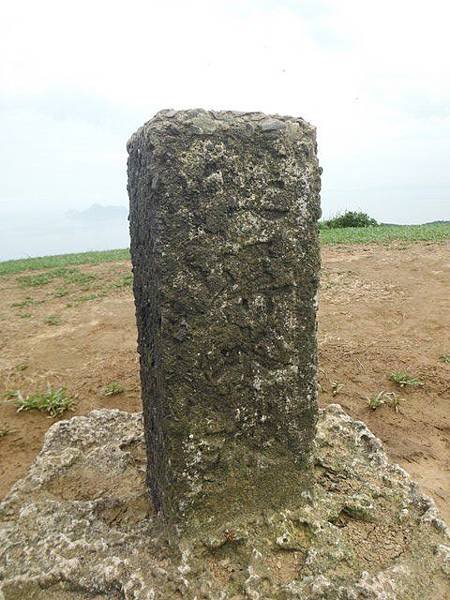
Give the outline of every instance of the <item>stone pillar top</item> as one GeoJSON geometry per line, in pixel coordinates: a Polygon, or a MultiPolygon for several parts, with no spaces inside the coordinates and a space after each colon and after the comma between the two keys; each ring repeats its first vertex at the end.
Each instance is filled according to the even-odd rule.
{"type": "Polygon", "coordinates": [[[289,132],[292,136],[301,131],[310,135],[315,135],[315,127],[300,117],[294,117],[276,114],[270,115],[260,112],[226,111],[219,111],[199,109],[176,110],[170,109],[164,109],[155,114],[153,118],[147,122],[132,135],[127,144],[128,151],[143,135],[160,133],[167,134],[173,133],[175,129],[189,126],[192,134],[201,135],[213,134],[219,130],[225,131],[235,128],[246,130],[249,134],[258,131],[263,133],[272,134],[283,132],[289,132]]]}

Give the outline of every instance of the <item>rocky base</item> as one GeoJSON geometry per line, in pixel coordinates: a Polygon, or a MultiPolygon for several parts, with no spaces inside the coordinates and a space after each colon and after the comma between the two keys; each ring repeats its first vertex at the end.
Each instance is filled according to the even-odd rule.
{"type": "Polygon", "coordinates": [[[432,501],[422,495],[401,468],[388,462],[379,442],[363,423],[352,420],[336,404],[321,412],[310,489],[300,493],[296,509],[243,516],[209,536],[168,541],[167,533],[148,502],[144,485],[146,464],[141,415],[103,410],[57,423],[48,432],[42,450],[25,479],[19,482],[0,506],[0,600],[113,599],[140,600],[174,598],[232,600],[318,599],[443,600],[449,597],[450,575],[450,542],[445,523],[440,520],[432,501]]]}

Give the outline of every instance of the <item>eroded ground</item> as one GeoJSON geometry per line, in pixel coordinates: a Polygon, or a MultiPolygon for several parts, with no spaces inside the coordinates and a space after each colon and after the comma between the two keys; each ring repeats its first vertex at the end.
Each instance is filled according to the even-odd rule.
{"type": "MultiPolygon", "coordinates": [[[[322,253],[323,265],[319,328],[321,403],[339,402],[351,415],[363,420],[384,443],[389,456],[408,470],[434,498],[446,519],[450,520],[450,400],[449,364],[439,357],[450,355],[449,324],[449,244],[409,244],[326,247],[322,253]],[[382,391],[400,393],[399,412],[388,405],[374,410],[368,408],[367,398],[382,391]],[[389,380],[389,373],[406,369],[423,382],[424,386],[400,389],[389,380]]],[[[47,384],[65,387],[78,401],[75,414],[84,414],[97,407],[115,407],[132,412],[140,409],[136,333],[128,262],[119,262],[57,270],[25,273],[0,278],[0,395],[18,389],[24,394],[46,389],[47,384]],[[126,390],[120,394],[106,397],[102,389],[113,381],[119,382],[126,390]]],[[[36,412],[17,413],[12,399],[0,404],[0,496],[4,496],[15,481],[22,477],[41,446],[44,433],[54,420],[36,412]]]]}

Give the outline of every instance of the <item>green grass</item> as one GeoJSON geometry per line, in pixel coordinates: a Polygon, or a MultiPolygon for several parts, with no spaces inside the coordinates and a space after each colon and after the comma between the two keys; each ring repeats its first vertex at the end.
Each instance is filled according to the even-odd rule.
{"type": "Polygon", "coordinates": [[[129,249],[117,249],[107,251],[60,255],[23,259],[0,262],[0,276],[21,273],[21,272],[48,269],[79,265],[94,264],[92,265],[108,262],[130,260],[129,249]]]}
{"type": "Polygon", "coordinates": [[[387,405],[393,408],[397,412],[399,411],[400,399],[398,395],[394,392],[388,392],[382,391],[377,394],[372,396],[368,400],[368,405],[371,410],[375,410],[383,405],[387,405]]]}
{"type": "Polygon", "coordinates": [[[124,392],[125,390],[123,386],[119,383],[115,381],[112,381],[112,382],[108,384],[104,387],[102,391],[103,395],[108,396],[112,396],[120,394],[124,392]]]}
{"type": "Polygon", "coordinates": [[[397,384],[401,387],[405,387],[409,386],[414,387],[420,387],[424,385],[423,382],[418,379],[413,375],[405,371],[397,371],[391,373],[390,378],[391,381],[397,384]]]}
{"type": "Polygon", "coordinates": [[[61,324],[61,319],[59,316],[52,314],[45,317],[44,321],[47,325],[56,326],[61,324]]]}
{"type": "Polygon", "coordinates": [[[96,275],[91,273],[86,273],[82,272],[76,268],[59,267],[57,268],[53,268],[38,274],[29,274],[18,277],[17,281],[21,287],[40,287],[46,285],[56,279],[62,279],[66,285],[73,284],[79,286],[87,286],[96,279],[96,275]]]}
{"type": "Polygon", "coordinates": [[[120,288],[122,288],[131,287],[133,283],[133,277],[132,273],[129,273],[122,276],[121,279],[113,284],[113,287],[120,288]]]}
{"type": "Polygon", "coordinates": [[[11,304],[12,309],[13,308],[20,308],[27,307],[38,303],[35,300],[30,297],[27,297],[22,301],[11,304]]]}
{"type": "Polygon", "coordinates": [[[74,409],[75,401],[67,395],[66,387],[62,387],[54,389],[49,386],[45,392],[32,394],[25,397],[18,391],[14,392],[15,404],[17,408],[17,412],[33,410],[37,410],[42,412],[46,412],[52,417],[57,417],[62,415],[65,411],[74,409]]]}
{"type": "Polygon", "coordinates": [[[88,294],[83,296],[81,296],[75,301],[80,302],[86,302],[95,300],[101,297],[103,297],[103,294],[99,294],[93,293],[92,294],[88,294]]]}
{"type": "Polygon", "coordinates": [[[65,296],[68,295],[69,291],[65,288],[61,287],[59,288],[57,288],[54,293],[54,297],[60,298],[65,296]]]}
{"type": "Polygon", "coordinates": [[[50,272],[39,273],[39,274],[23,276],[17,280],[20,286],[25,288],[30,287],[40,287],[46,285],[52,281],[55,277],[54,273],[50,272]]]}
{"type": "Polygon", "coordinates": [[[322,245],[348,244],[387,243],[394,241],[412,242],[417,241],[427,241],[438,242],[450,239],[450,224],[430,224],[430,225],[392,226],[382,225],[374,227],[340,228],[342,229],[322,229],[320,232],[320,238],[322,245]]]}

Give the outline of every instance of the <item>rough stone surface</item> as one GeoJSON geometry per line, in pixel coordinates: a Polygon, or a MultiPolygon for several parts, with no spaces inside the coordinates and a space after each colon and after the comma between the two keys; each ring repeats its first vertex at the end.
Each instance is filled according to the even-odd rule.
{"type": "Polygon", "coordinates": [[[225,600],[320,600],[447,600],[450,582],[450,542],[445,524],[440,520],[432,501],[422,495],[401,468],[388,462],[379,442],[363,424],[350,419],[338,405],[331,405],[319,415],[310,491],[295,497],[292,510],[242,514],[225,523],[221,529],[189,542],[183,535],[178,545],[167,544],[166,529],[149,504],[145,486],[145,449],[141,414],[103,410],[55,424],[48,432],[43,449],[24,480],[18,482],[0,508],[0,599],[5,600],[84,600],[91,599],[162,600],[174,598],[225,600]]]}
{"type": "Polygon", "coordinates": [[[199,527],[258,506],[288,506],[290,501],[306,483],[304,469],[312,444],[317,416],[316,393],[316,297],[319,267],[318,232],[320,173],[316,153],[315,129],[302,119],[254,113],[192,111],[161,111],[131,137],[128,147],[131,244],[146,435],[149,452],[148,481],[154,504],[170,521],[199,527]]]}

